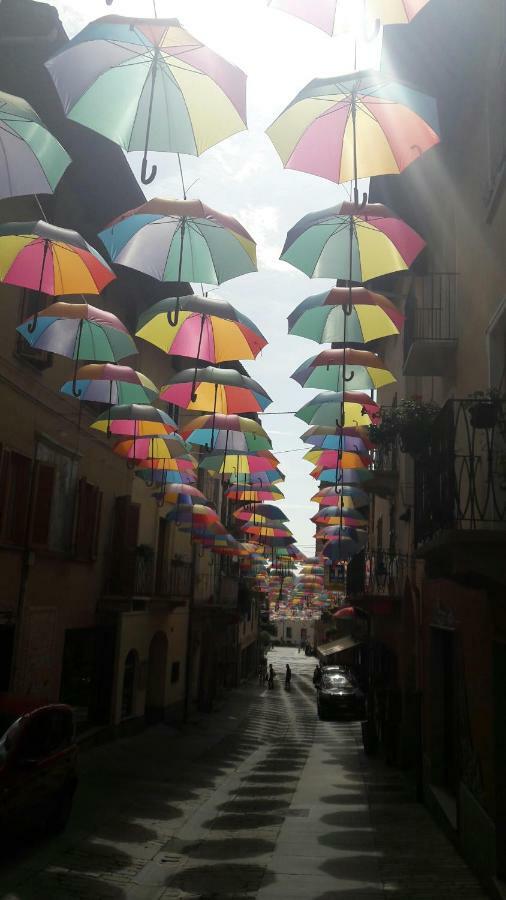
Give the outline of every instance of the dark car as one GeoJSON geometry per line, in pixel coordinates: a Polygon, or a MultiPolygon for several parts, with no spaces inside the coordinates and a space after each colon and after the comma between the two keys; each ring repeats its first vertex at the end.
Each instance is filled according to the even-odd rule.
{"type": "Polygon", "coordinates": [[[351,672],[341,667],[324,667],[322,671],[322,677],[317,688],[317,706],[319,718],[324,719],[335,717],[365,718],[365,698],[363,693],[351,672]]]}
{"type": "Polygon", "coordinates": [[[46,704],[33,698],[21,698],[6,694],[0,694],[0,831],[6,835],[22,832],[30,832],[37,827],[54,832],[63,830],[70,815],[77,779],[76,767],[77,747],[75,742],[73,714],[71,707],[63,704],[46,704]]]}

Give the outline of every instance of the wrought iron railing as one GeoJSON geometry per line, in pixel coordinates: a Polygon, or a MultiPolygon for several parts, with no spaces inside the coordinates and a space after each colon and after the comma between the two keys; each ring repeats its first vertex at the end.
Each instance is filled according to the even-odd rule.
{"type": "Polygon", "coordinates": [[[365,555],[365,568],[364,593],[381,594],[391,596],[400,596],[403,592],[408,566],[408,557],[393,551],[379,550],[368,550],[365,555]]]}
{"type": "Polygon", "coordinates": [[[449,529],[506,528],[506,403],[502,401],[493,402],[485,400],[448,400],[434,423],[431,439],[424,452],[415,462],[415,540],[418,544],[431,538],[440,530],[449,529]]]}
{"type": "Polygon", "coordinates": [[[404,327],[404,355],[405,361],[413,343],[420,340],[431,341],[447,341],[456,339],[456,311],[457,277],[456,273],[433,273],[426,276],[416,276],[406,302],[406,319],[404,327]]]}
{"type": "Polygon", "coordinates": [[[192,589],[192,567],[191,563],[178,560],[172,560],[167,567],[163,567],[161,571],[157,574],[156,592],[159,596],[168,597],[189,597],[192,589]]]}
{"type": "Polygon", "coordinates": [[[144,597],[153,595],[154,577],[154,553],[150,553],[143,550],[136,549],[129,551],[123,551],[117,565],[109,568],[106,584],[106,593],[114,596],[133,597],[144,597]]]}

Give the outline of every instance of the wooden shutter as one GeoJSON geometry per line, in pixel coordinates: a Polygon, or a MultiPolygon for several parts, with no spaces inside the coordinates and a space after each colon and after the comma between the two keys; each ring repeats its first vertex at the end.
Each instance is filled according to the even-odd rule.
{"type": "Polygon", "coordinates": [[[32,460],[11,450],[10,455],[7,515],[5,531],[6,539],[18,545],[24,546],[26,542],[28,515],[29,511],[32,469],[32,460]]]}
{"type": "Polygon", "coordinates": [[[140,511],[140,506],[131,502],[130,496],[117,497],[115,503],[110,573],[111,577],[111,585],[114,590],[123,593],[129,593],[133,585],[135,569],[135,551],[137,546],[140,511]]]}
{"type": "Polygon", "coordinates": [[[30,542],[34,547],[47,548],[49,544],[52,504],[56,470],[54,466],[44,462],[36,461],[34,471],[34,483],[33,502],[30,526],[30,542]]]}
{"type": "Polygon", "coordinates": [[[0,445],[0,537],[4,534],[5,524],[6,526],[8,508],[9,484],[10,452],[0,445]]]}
{"type": "Polygon", "coordinates": [[[88,482],[84,477],[78,482],[78,490],[74,544],[74,555],[77,560],[88,561],[96,558],[97,552],[99,523],[102,495],[98,487],[88,482]]]}

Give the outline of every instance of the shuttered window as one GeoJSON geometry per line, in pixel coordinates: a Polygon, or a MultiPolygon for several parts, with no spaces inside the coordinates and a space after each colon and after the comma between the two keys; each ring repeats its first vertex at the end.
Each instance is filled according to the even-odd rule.
{"type": "Polygon", "coordinates": [[[132,502],[130,496],[117,497],[115,502],[113,531],[111,551],[110,576],[110,588],[116,592],[128,594],[132,589],[135,579],[136,552],[138,541],[140,510],[140,505],[132,502]]]}
{"type": "Polygon", "coordinates": [[[25,545],[26,540],[30,497],[31,473],[32,462],[29,458],[14,451],[4,451],[2,455],[2,468],[4,483],[3,536],[6,541],[21,546],[25,545]]]}
{"type": "Polygon", "coordinates": [[[102,497],[102,493],[97,486],[90,483],[83,477],[78,484],[78,490],[74,542],[74,557],[81,561],[90,561],[97,558],[98,551],[98,543],[102,497]]]}
{"type": "Polygon", "coordinates": [[[36,548],[49,548],[51,520],[53,507],[54,489],[56,469],[53,465],[37,461],[34,467],[33,504],[30,525],[30,544],[36,548]]]}

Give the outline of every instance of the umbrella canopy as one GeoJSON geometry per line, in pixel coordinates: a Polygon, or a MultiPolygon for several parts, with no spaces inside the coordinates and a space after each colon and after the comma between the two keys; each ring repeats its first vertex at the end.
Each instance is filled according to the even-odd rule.
{"type": "Polygon", "coordinates": [[[62,228],[44,221],[14,222],[0,225],[0,279],[2,283],[19,286],[53,296],[80,294],[98,294],[116,277],[101,255],[75,231],[62,228]]]}
{"type": "Polygon", "coordinates": [[[206,497],[195,485],[181,483],[179,484],[168,484],[164,488],[162,492],[154,495],[162,504],[170,505],[181,504],[188,501],[194,504],[200,502],[207,504],[208,501],[206,497]]]}
{"type": "Polygon", "coordinates": [[[343,469],[357,469],[366,468],[370,465],[370,460],[368,456],[364,456],[353,452],[335,450],[319,450],[317,449],[308,451],[303,458],[314,465],[322,467],[337,467],[343,469]]]}
{"type": "Polygon", "coordinates": [[[284,494],[275,484],[256,487],[246,484],[237,486],[233,486],[228,489],[226,493],[227,499],[233,502],[257,504],[268,501],[275,501],[284,499],[284,494]]]}
{"type": "Polygon", "coordinates": [[[236,219],[213,210],[198,200],[167,200],[156,198],[121,215],[99,234],[113,261],[121,265],[138,270],[161,281],[206,283],[217,284],[256,270],[256,246],[251,236],[236,219]]]}
{"type": "MultiPolygon", "coordinates": [[[[268,0],[269,5],[300,18],[331,35],[339,26],[339,16],[341,4],[341,0],[325,0],[318,2],[314,0],[268,0]]],[[[408,24],[430,0],[363,0],[365,13],[373,18],[379,19],[383,25],[400,24],[408,24]]]]}
{"type": "Polygon", "coordinates": [[[271,504],[264,503],[256,505],[253,510],[246,507],[242,507],[234,512],[234,517],[242,522],[255,522],[270,521],[285,522],[289,519],[278,507],[271,504]]]}
{"type": "Polygon", "coordinates": [[[300,303],[288,317],[288,329],[290,334],[308,338],[318,343],[335,342],[343,342],[345,334],[349,343],[365,343],[379,338],[398,334],[404,322],[404,317],[387,297],[361,287],[345,288],[334,287],[329,291],[310,296],[300,303]]]}
{"type": "Polygon", "coordinates": [[[339,485],[337,488],[333,487],[326,487],[319,490],[311,499],[312,502],[316,502],[323,506],[335,506],[339,504],[341,499],[351,501],[354,506],[359,508],[363,506],[367,506],[370,502],[370,496],[359,488],[352,485],[339,485]]]}
{"type": "Polygon", "coordinates": [[[153,437],[127,438],[119,440],[114,444],[113,449],[116,454],[130,460],[145,460],[163,462],[178,462],[177,469],[193,469],[196,464],[195,459],[188,454],[186,446],[178,434],[174,434],[163,437],[153,437]]]}
{"type": "Polygon", "coordinates": [[[233,475],[233,481],[235,485],[240,487],[242,485],[248,488],[270,487],[271,485],[285,480],[284,474],[278,469],[270,469],[266,470],[262,470],[252,473],[240,473],[235,472],[233,475]]]}
{"type": "Polygon", "coordinates": [[[316,524],[328,525],[351,524],[355,523],[358,524],[367,522],[367,517],[356,510],[352,509],[342,510],[335,507],[333,508],[325,508],[310,519],[316,524]]]}
{"type": "Polygon", "coordinates": [[[28,195],[52,193],[72,160],[57,140],[45,127],[33,108],[22,98],[0,91],[0,151],[2,159],[2,165],[0,169],[0,197],[5,198],[28,195]]]}
{"type": "MultiPolygon", "coordinates": [[[[138,438],[145,437],[165,436],[171,434],[177,430],[176,422],[166,413],[152,406],[136,404],[118,405],[103,413],[90,427],[104,433],[138,438]]],[[[176,435],[178,441],[184,444],[180,436],[176,435]]]]}
{"type": "Polygon", "coordinates": [[[374,477],[373,472],[368,469],[350,469],[326,468],[319,466],[310,473],[312,477],[324,484],[332,483],[337,488],[340,486],[362,485],[374,477]]]}
{"type": "MultiPolygon", "coordinates": [[[[91,363],[76,369],[76,386],[83,401],[112,405],[139,404],[149,404],[158,397],[159,390],[148,377],[130,367],[108,363],[102,364],[91,363]]],[[[60,390],[63,394],[72,395],[73,382],[69,381],[64,384],[60,390]]]]}
{"type": "Polygon", "coordinates": [[[310,520],[314,522],[322,522],[334,518],[339,518],[342,513],[350,517],[365,521],[367,518],[359,509],[350,502],[351,497],[341,497],[342,504],[328,505],[321,505],[317,513],[310,520]]]}
{"type": "Polygon", "coordinates": [[[271,399],[260,385],[248,376],[242,374],[234,369],[223,369],[210,366],[199,370],[195,381],[193,369],[183,370],[172,377],[169,383],[162,388],[160,396],[165,401],[190,410],[201,410],[225,415],[249,412],[261,412],[271,403],[271,399]]]}
{"type": "Polygon", "coordinates": [[[156,176],[156,168],[148,177],[146,169],[147,150],[172,152],[199,155],[213,145],[246,128],[246,75],[186,32],[177,19],[124,18],[112,15],[91,22],[57,55],[46,63],[68,117],[104,135],[128,151],[144,150],[142,181],[147,184],[156,176]]]}
{"type": "Polygon", "coordinates": [[[346,388],[343,375],[346,375],[346,382],[351,390],[376,390],[396,381],[395,377],[385,366],[378,354],[363,350],[357,350],[346,348],[325,350],[301,364],[291,377],[303,387],[342,391],[346,388]]]}
{"type": "Polygon", "coordinates": [[[373,443],[369,440],[366,428],[354,428],[338,429],[334,426],[312,426],[300,437],[303,442],[323,450],[347,450],[351,452],[366,453],[374,448],[373,443]]]}
{"type": "Polygon", "coordinates": [[[342,413],[342,407],[344,403],[344,422],[340,422],[340,427],[354,427],[379,422],[381,417],[381,410],[377,403],[368,395],[359,391],[332,392],[321,392],[306,403],[295,415],[309,424],[330,426],[335,425],[342,413]]]}
{"type": "Polygon", "coordinates": [[[227,451],[231,453],[246,453],[267,450],[273,446],[267,434],[260,424],[254,420],[236,415],[218,414],[214,416],[206,415],[197,417],[188,422],[181,430],[181,434],[189,443],[219,451],[227,451]]]}
{"type": "Polygon", "coordinates": [[[269,128],[267,132],[285,167],[313,174],[338,183],[381,175],[398,174],[426,151],[440,142],[436,100],[410,86],[389,77],[384,72],[364,71],[333,78],[314,79],[300,92],[269,128]]]}
{"type": "Polygon", "coordinates": [[[230,455],[214,452],[202,458],[199,463],[200,468],[219,474],[233,474],[234,477],[238,475],[247,475],[275,471],[276,466],[279,461],[275,456],[267,451],[257,454],[244,454],[230,455]]]}
{"type": "Polygon", "coordinates": [[[250,319],[238,311],[226,300],[191,295],[183,298],[171,298],[162,300],[145,311],[139,319],[136,335],[153,344],[167,353],[201,360],[213,364],[225,361],[254,359],[267,343],[260,331],[250,319]],[[177,306],[179,310],[177,325],[170,324],[174,319],[177,306]]]}
{"type": "Polygon", "coordinates": [[[394,272],[407,270],[425,246],[423,239],[394,213],[382,204],[370,204],[360,205],[344,201],[339,205],[305,215],[288,233],[280,259],[303,271],[309,277],[344,279],[352,282],[363,282],[394,272]]]}
{"type": "Polygon", "coordinates": [[[178,460],[138,460],[138,467],[135,471],[135,475],[145,482],[150,487],[157,485],[162,492],[167,486],[192,485],[197,481],[197,476],[194,468],[181,469],[177,465],[178,460]]]}
{"type": "Polygon", "coordinates": [[[256,525],[252,524],[245,524],[242,528],[242,530],[245,534],[254,535],[260,540],[266,537],[287,537],[292,535],[291,531],[282,525],[276,526],[271,526],[263,524],[256,525]]]}

